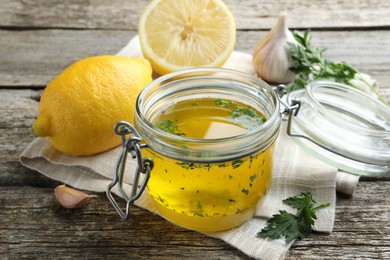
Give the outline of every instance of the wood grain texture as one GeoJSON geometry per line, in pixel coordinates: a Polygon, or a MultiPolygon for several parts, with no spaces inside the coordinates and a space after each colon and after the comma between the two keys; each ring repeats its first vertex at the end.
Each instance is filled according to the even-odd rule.
{"type": "MultiPolygon", "coordinates": [[[[250,259],[246,255],[223,242],[176,226],[149,212],[138,208],[133,209],[133,216],[128,222],[121,221],[103,193],[98,195],[87,208],[79,210],[67,210],[59,206],[53,195],[53,188],[59,183],[21,165],[17,158],[34,137],[30,128],[38,112],[39,98],[45,85],[66,67],[77,60],[93,55],[116,54],[137,32],[138,17],[150,0],[88,0],[84,1],[32,0],[0,0],[0,259],[172,259],[250,259]]],[[[313,45],[327,48],[326,57],[339,61],[345,60],[379,81],[381,94],[390,102],[390,0],[361,0],[357,1],[339,0],[306,1],[302,0],[250,0],[246,1],[224,0],[232,11],[238,28],[236,50],[251,53],[257,41],[275,24],[276,16],[280,11],[287,11],[289,28],[312,28],[313,45]]],[[[362,178],[352,199],[338,195],[334,231],[330,234],[316,233],[293,245],[285,259],[390,259],[390,178],[362,178]]]]}
{"type": "Polygon", "coordinates": [[[130,39],[136,33],[127,31],[83,30],[38,30],[16,31],[0,30],[0,65],[0,86],[11,87],[16,86],[41,87],[45,85],[56,75],[72,63],[80,59],[91,56],[100,55],[114,54],[122,48],[130,39]]]}
{"type": "Polygon", "coordinates": [[[25,185],[42,186],[53,185],[54,182],[36,172],[26,168],[21,165],[18,158],[21,153],[34,138],[31,129],[32,124],[38,113],[38,101],[40,97],[41,91],[37,90],[22,89],[18,90],[0,89],[0,186],[19,185],[25,185]]]}
{"type": "MultiPolygon", "coordinates": [[[[5,252],[10,259],[32,258],[51,259],[61,254],[61,259],[72,259],[81,257],[85,259],[105,259],[109,257],[114,257],[118,259],[160,259],[250,259],[240,252],[219,240],[210,238],[196,232],[186,230],[171,224],[159,217],[139,208],[134,208],[132,218],[128,221],[121,221],[106,199],[104,194],[98,194],[98,198],[94,198],[88,207],[80,210],[67,210],[58,205],[53,194],[53,188],[43,188],[25,187],[3,187],[0,191],[0,205],[2,209],[0,213],[0,251],[5,252]]],[[[314,234],[294,244],[286,259],[358,259],[385,259],[390,257],[390,241],[389,214],[390,206],[387,199],[390,194],[387,186],[390,182],[378,182],[374,183],[360,183],[353,199],[337,199],[336,220],[334,230],[331,234],[314,234]]]]}
{"type": "MultiPolygon", "coordinates": [[[[33,87],[42,88],[55,76],[72,63],[87,56],[114,54],[127,44],[130,39],[136,35],[136,31],[98,30],[56,30],[38,30],[16,31],[0,30],[0,79],[0,87],[33,87]]],[[[390,31],[334,31],[312,32],[312,39],[315,46],[327,48],[325,57],[338,61],[347,61],[356,67],[362,72],[367,73],[377,80],[382,89],[390,88],[390,78],[387,73],[390,69],[390,31]]],[[[237,41],[235,49],[246,53],[251,53],[258,40],[264,36],[267,32],[249,31],[243,31],[237,33],[237,41]]],[[[386,97],[390,96],[389,90],[383,90],[386,97]]]]}
{"type": "MultiPolygon", "coordinates": [[[[289,25],[293,28],[350,28],[357,27],[361,28],[372,27],[381,28],[390,26],[390,2],[381,0],[368,0],[352,1],[344,0],[338,1],[334,0],[312,1],[298,0],[294,1],[288,0],[239,1],[235,0],[225,0],[226,5],[230,8],[234,16],[238,29],[268,29],[274,25],[276,16],[282,11],[286,11],[289,15],[289,25]]],[[[110,1],[98,0],[79,1],[75,0],[62,1],[50,0],[0,0],[0,25],[4,28],[49,28],[130,29],[136,29],[141,12],[148,4],[149,0],[134,0],[130,2],[125,0],[114,0],[110,1]]]]}

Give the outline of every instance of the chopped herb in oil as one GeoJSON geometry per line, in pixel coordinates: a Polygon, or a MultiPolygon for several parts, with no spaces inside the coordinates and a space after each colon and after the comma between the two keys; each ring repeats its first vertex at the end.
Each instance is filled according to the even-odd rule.
{"type": "Polygon", "coordinates": [[[221,99],[217,98],[219,99],[216,99],[214,100],[215,104],[221,107],[225,108],[229,108],[234,104],[236,103],[233,101],[232,101],[221,99]]]}
{"type": "Polygon", "coordinates": [[[257,174],[253,174],[255,175],[250,176],[250,180],[251,184],[257,177],[257,174]]]}
{"type": "Polygon", "coordinates": [[[240,191],[246,195],[250,194],[249,193],[249,190],[248,190],[244,188],[240,191]]]}
{"type": "Polygon", "coordinates": [[[242,166],[241,165],[244,161],[240,159],[235,159],[237,160],[233,160],[232,165],[232,166],[234,169],[240,167],[238,166],[242,166]]]}
{"type": "Polygon", "coordinates": [[[167,120],[162,120],[156,123],[157,127],[162,130],[168,133],[176,135],[185,136],[185,134],[181,132],[178,128],[178,126],[174,125],[175,120],[169,119],[167,120]]]}
{"type": "Polygon", "coordinates": [[[180,166],[185,169],[192,169],[199,168],[192,162],[177,162],[176,164],[180,166]]]}

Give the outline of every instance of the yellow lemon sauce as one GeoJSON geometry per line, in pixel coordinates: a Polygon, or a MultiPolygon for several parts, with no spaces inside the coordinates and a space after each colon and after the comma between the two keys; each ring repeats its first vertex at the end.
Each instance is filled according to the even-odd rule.
{"type": "MultiPolygon", "coordinates": [[[[252,217],[255,212],[255,208],[260,198],[264,196],[271,182],[273,144],[266,149],[247,156],[229,161],[210,163],[203,163],[177,160],[163,156],[150,149],[147,150],[145,155],[152,158],[155,165],[148,183],[148,191],[160,213],[167,219],[178,225],[191,229],[202,231],[217,231],[236,227],[252,217]]],[[[178,102],[163,111],[154,118],[153,123],[161,129],[172,134],[193,138],[212,139],[231,137],[243,134],[260,125],[266,120],[262,114],[252,108],[234,101],[218,99],[205,98],[178,102]]]]}

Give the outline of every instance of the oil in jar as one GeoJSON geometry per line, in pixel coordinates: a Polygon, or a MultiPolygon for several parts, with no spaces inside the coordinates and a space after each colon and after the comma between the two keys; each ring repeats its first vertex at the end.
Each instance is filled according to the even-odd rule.
{"type": "MultiPolygon", "coordinates": [[[[148,184],[148,191],[160,213],[170,221],[187,228],[203,231],[213,231],[222,230],[234,227],[253,216],[256,205],[261,197],[266,193],[271,181],[272,154],[273,144],[266,149],[242,158],[236,158],[229,161],[210,163],[182,161],[166,157],[151,150],[147,150],[148,155],[153,158],[155,166],[148,184]]],[[[173,104],[162,111],[153,118],[153,124],[165,132],[191,138],[210,139],[227,138],[244,134],[264,123],[266,119],[260,112],[251,107],[235,101],[224,99],[203,98],[181,101],[173,104]]]]}

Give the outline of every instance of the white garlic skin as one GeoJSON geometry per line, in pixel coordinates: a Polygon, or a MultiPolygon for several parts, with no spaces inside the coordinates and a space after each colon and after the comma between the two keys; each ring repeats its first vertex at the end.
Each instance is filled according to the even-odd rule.
{"type": "Polygon", "coordinates": [[[264,80],[270,83],[277,84],[287,84],[292,82],[296,75],[288,69],[292,66],[292,60],[289,47],[287,42],[298,44],[287,27],[286,22],[286,12],[281,12],[278,17],[277,23],[270,31],[267,35],[258,42],[253,52],[252,63],[257,75],[264,80]]]}

